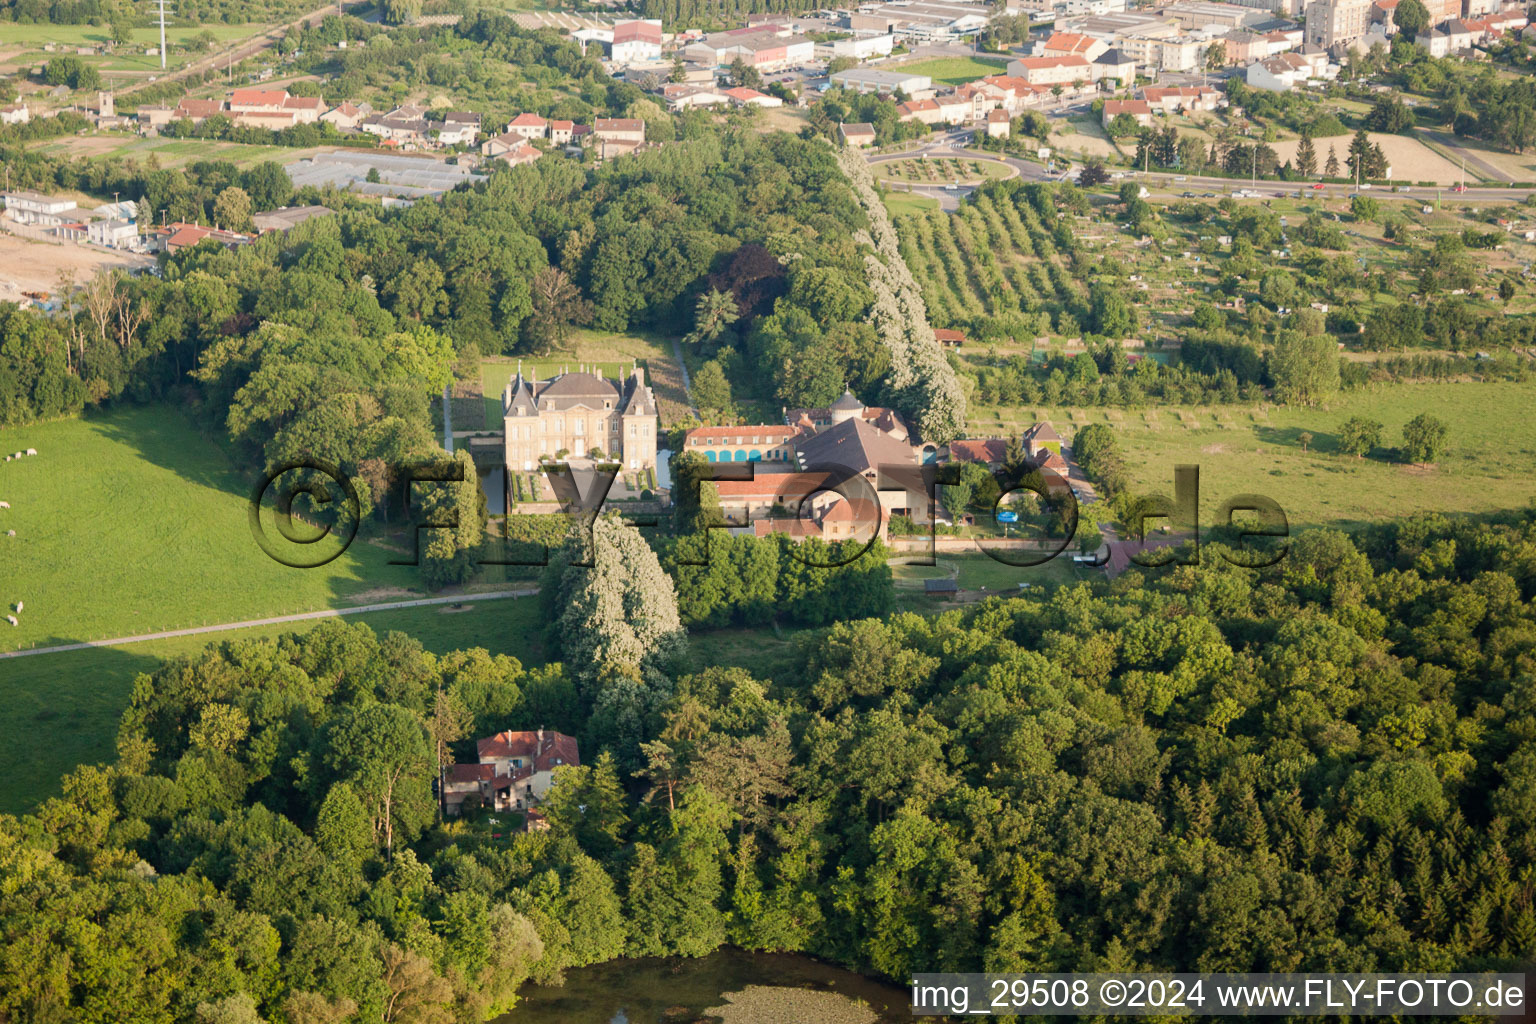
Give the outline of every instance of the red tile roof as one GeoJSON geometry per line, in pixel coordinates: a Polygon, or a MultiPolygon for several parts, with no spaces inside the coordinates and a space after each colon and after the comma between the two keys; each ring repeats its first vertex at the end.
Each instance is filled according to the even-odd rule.
{"type": "Polygon", "coordinates": [[[508,730],[477,741],[477,754],[483,760],[490,758],[529,758],[531,771],[545,771],[560,765],[576,765],[580,763],[577,739],[552,730],[534,730],[512,731],[508,730]]]}
{"type": "Polygon", "coordinates": [[[633,21],[616,25],[613,31],[613,43],[620,43],[637,40],[642,40],[660,44],[662,40],[662,30],[660,26],[644,21],[633,21]]]}
{"type": "Polygon", "coordinates": [[[544,118],[532,113],[521,113],[510,122],[510,127],[545,127],[548,123],[544,118]]]}
{"type": "Polygon", "coordinates": [[[288,98],[287,90],[271,90],[250,88],[234,90],[230,98],[230,105],[282,107],[288,98]]]}
{"type": "Polygon", "coordinates": [[[965,439],[950,442],[950,457],[953,461],[985,463],[1002,462],[1006,454],[1007,442],[1002,439],[965,439]]]}

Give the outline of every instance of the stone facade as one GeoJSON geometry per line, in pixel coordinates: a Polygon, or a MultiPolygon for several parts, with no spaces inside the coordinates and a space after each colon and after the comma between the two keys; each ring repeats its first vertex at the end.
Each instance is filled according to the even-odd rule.
{"type": "Polygon", "coordinates": [[[655,469],[659,420],[654,392],[644,381],[644,371],[636,366],[626,380],[614,380],[583,370],[563,373],[544,381],[524,376],[520,368],[503,393],[505,464],[510,472],[537,470],[540,457],[585,457],[595,449],[620,462],[626,470],[655,469]]]}

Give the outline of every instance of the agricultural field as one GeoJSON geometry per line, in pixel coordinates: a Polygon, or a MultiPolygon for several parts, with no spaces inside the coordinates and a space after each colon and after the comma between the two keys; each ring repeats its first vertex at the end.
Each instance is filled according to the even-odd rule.
{"type": "Polygon", "coordinates": [[[888,70],[895,70],[907,74],[929,76],[936,87],[941,85],[956,86],[984,77],[1001,74],[1006,70],[1007,60],[991,58],[955,57],[930,59],[894,66],[886,66],[888,70]]]}
{"type": "Polygon", "coordinates": [[[975,434],[1010,433],[1047,418],[1068,441],[1087,422],[1107,423],[1114,428],[1134,482],[1150,491],[1171,493],[1174,467],[1182,463],[1200,466],[1202,507],[1209,517],[1224,499],[1242,493],[1267,494],[1282,504],[1293,526],[1354,527],[1419,512],[1478,513],[1524,506],[1536,497],[1536,423],[1528,413],[1536,403],[1536,384],[1466,382],[1462,383],[1398,384],[1343,394],[1322,408],[1222,406],[1204,408],[980,410],[970,425],[975,434]],[[1426,412],[1449,424],[1448,446],[1437,464],[1427,468],[1398,462],[1394,452],[1405,422],[1426,412]],[[1382,422],[1384,447],[1365,460],[1338,453],[1337,430],[1352,415],[1382,422]],[[1313,435],[1304,452],[1300,437],[1303,432],[1313,435]]]}
{"type": "Polygon", "coordinates": [[[36,448],[39,455],[0,465],[0,498],[12,506],[0,512],[0,528],[17,532],[13,538],[0,534],[7,566],[0,602],[26,602],[18,627],[0,626],[0,651],[132,635],[423,596],[416,568],[386,564],[400,555],[366,523],[348,551],[320,569],[294,569],[276,562],[259,548],[248,521],[248,499],[261,467],[240,467],[176,407],[121,407],[104,414],[5,430],[6,451],[36,448]]]}
{"type": "Polygon", "coordinates": [[[978,184],[988,180],[997,180],[1014,176],[1017,172],[1007,164],[995,160],[957,157],[931,158],[917,158],[886,161],[873,165],[872,169],[877,180],[898,184],[919,185],[978,184]]]}
{"type": "MultiPolygon", "coordinates": [[[[211,644],[309,632],[323,619],[295,623],[0,660],[0,813],[24,813],[58,792],[61,776],[81,764],[107,762],[113,758],[116,729],[138,673],[151,672],[167,659],[192,654],[211,644]]],[[[494,654],[509,654],[526,665],[544,664],[539,599],[531,597],[477,602],[467,598],[462,608],[432,606],[346,616],[347,623],[363,622],[380,635],[391,630],[407,632],[435,654],[481,646],[494,654]]]]}
{"type": "Polygon", "coordinates": [[[934,326],[946,327],[1007,309],[1032,308],[1039,303],[1068,302],[1082,299],[1082,284],[1073,279],[1057,254],[1050,232],[1030,205],[993,201],[989,196],[979,195],[963,204],[955,216],[937,212],[899,218],[902,253],[923,291],[923,297],[934,326]]]}

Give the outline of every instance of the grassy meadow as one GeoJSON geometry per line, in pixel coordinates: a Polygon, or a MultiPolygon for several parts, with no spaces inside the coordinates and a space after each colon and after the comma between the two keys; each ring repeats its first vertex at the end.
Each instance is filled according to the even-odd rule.
{"type": "Polygon", "coordinates": [[[18,627],[0,626],[0,651],[130,635],[423,596],[416,568],[386,564],[400,554],[385,547],[367,523],[347,552],[321,568],[296,570],[271,559],[257,544],[248,521],[248,499],[260,468],[235,465],[223,448],[172,406],[124,407],[89,417],[5,430],[0,445],[7,452],[35,448],[40,455],[0,464],[0,498],[12,506],[0,512],[0,538],[7,567],[0,603],[26,602],[18,627]]]}
{"type": "Polygon", "coordinates": [[[1536,496],[1536,424],[1529,412],[1536,404],[1536,384],[1466,382],[1392,385],[1343,395],[1321,408],[1220,406],[1205,408],[1159,408],[1146,410],[1002,409],[977,410],[969,427],[976,434],[1013,432],[1039,418],[1048,418],[1067,439],[1088,422],[1108,423],[1116,432],[1134,481],[1147,490],[1171,493],[1175,465],[1199,465],[1203,515],[1211,517],[1224,499],[1242,493],[1264,493],[1278,500],[1294,526],[1323,525],[1347,528],[1419,512],[1478,513],[1523,506],[1536,496]],[[1424,468],[1399,462],[1395,453],[1404,423],[1424,411],[1449,424],[1447,448],[1436,465],[1424,468]],[[1365,460],[1338,453],[1337,430],[1351,415],[1372,418],[1384,424],[1383,447],[1365,460]],[[1303,432],[1313,435],[1305,452],[1299,440],[1303,432]]]}
{"type": "Polygon", "coordinates": [[[901,65],[892,69],[906,74],[923,75],[931,78],[936,87],[942,85],[957,86],[980,78],[1004,73],[1007,65],[1007,60],[994,58],[953,57],[929,59],[901,65]]]}

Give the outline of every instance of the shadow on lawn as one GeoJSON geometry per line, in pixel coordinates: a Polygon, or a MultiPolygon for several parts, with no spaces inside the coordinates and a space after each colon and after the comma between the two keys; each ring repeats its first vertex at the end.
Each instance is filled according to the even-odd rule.
{"type": "MultiPolygon", "coordinates": [[[[130,698],[136,675],[156,669],[162,660],[149,653],[128,648],[109,647],[0,659],[0,781],[0,813],[25,813],[61,791],[60,777],[81,764],[108,763],[116,759],[115,743],[118,724],[130,698]]],[[[51,636],[39,642],[40,647],[78,642],[69,637],[51,636]]]]}

